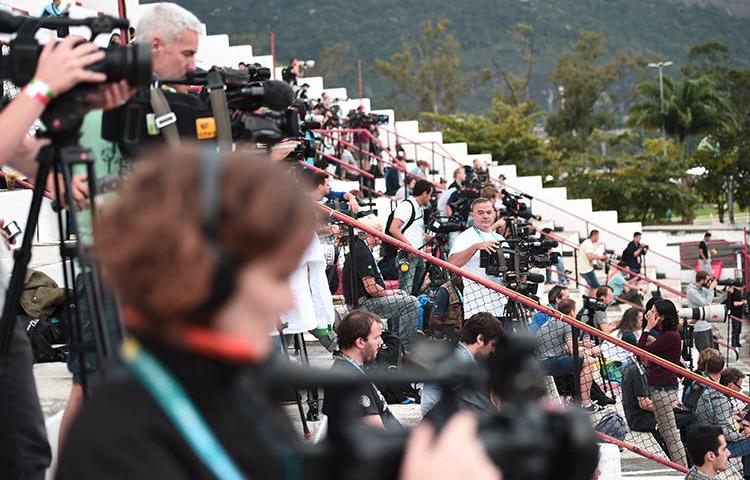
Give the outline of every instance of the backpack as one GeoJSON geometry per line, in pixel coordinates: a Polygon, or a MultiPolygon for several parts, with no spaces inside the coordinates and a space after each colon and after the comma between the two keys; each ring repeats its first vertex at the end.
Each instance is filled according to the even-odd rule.
{"type": "MultiPolygon", "coordinates": [[[[396,257],[398,251],[397,247],[387,242],[383,242],[380,247],[381,253],[383,258],[389,258],[396,257]]],[[[411,205],[412,209],[411,215],[408,221],[402,226],[401,231],[402,233],[408,229],[412,225],[415,220],[416,214],[416,210],[412,201],[408,200],[404,200],[411,205]]],[[[386,223],[384,233],[392,237],[389,232],[394,219],[395,209],[389,214],[386,223]]]]}
{"type": "Polygon", "coordinates": [[[690,411],[694,411],[697,406],[698,402],[706,388],[706,386],[696,381],[692,381],[684,388],[681,402],[684,408],[690,411]]]}
{"type": "MultiPolygon", "coordinates": [[[[387,330],[382,332],[382,336],[383,344],[378,352],[375,361],[376,368],[390,372],[397,373],[399,368],[403,366],[405,358],[405,352],[402,342],[396,334],[387,330]]],[[[387,382],[377,385],[378,390],[382,393],[385,399],[388,404],[420,403],[421,400],[419,392],[413,385],[397,383],[393,384],[387,382]]]]}
{"type": "Polygon", "coordinates": [[[51,345],[67,343],[68,339],[64,322],[60,319],[56,318],[42,319],[33,319],[26,316],[22,315],[18,318],[24,322],[26,331],[30,341],[35,363],[56,362],[64,362],[67,358],[67,353],[65,347],[54,347],[51,345]]]}
{"type": "Polygon", "coordinates": [[[620,440],[624,440],[629,430],[625,421],[619,413],[615,411],[610,411],[604,415],[604,417],[598,422],[594,428],[594,430],[601,433],[620,440]]]}
{"type": "Polygon", "coordinates": [[[60,306],[64,304],[67,291],[63,288],[59,288],[56,282],[51,278],[42,272],[31,269],[29,269],[26,274],[23,290],[19,302],[22,309],[25,314],[32,318],[45,320],[60,306]]]}

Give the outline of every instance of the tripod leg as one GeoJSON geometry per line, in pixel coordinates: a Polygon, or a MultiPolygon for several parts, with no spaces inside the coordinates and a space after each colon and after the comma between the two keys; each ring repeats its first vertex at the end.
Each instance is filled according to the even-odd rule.
{"type": "MultiPolygon", "coordinates": [[[[317,388],[311,388],[307,390],[308,397],[307,398],[308,409],[307,420],[312,421],[319,421],[319,397],[317,388]]],[[[300,333],[298,336],[301,347],[301,358],[303,366],[308,366],[310,365],[308,353],[304,339],[304,334],[300,333]]]]}
{"type": "MultiPolygon", "coordinates": [[[[307,421],[302,402],[302,398],[298,389],[294,389],[295,399],[298,409],[302,425],[304,435],[306,439],[311,439],[311,433],[307,421]]],[[[282,330],[279,328],[279,336],[282,347],[284,357],[289,361],[288,346],[282,330]]]]}
{"type": "Polygon", "coordinates": [[[29,263],[31,259],[31,252],[32,244],[38,223],[38,218],[41,206],[47,178],[52,164],[54,150],[50,146],[42,148],[37,159],[39,164],[29,212],[21,245],[14,255],[15,259],[11,278],[7,291],[0,324],[0,357],[7,356],[18,311],[19,303],[22,292],[29,263]]]}

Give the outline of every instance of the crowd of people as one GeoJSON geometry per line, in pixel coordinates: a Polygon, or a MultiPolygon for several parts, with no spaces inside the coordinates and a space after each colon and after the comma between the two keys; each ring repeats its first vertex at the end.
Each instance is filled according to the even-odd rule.
{"type": "MultiPolygon", "coordinates": [[[[115,473],[125,478],[295,478],[302,442],[272,395],[274,359],[287,352],[286,337],[308,333],[334,338],[331,371],[360,380],[383,350],[385,336],[408,363],[421,336],[449,344],[451,352],[435,363],[433,373],[472,370],[493,354],[499,342],[517,330],[530,330],[540,343],[535,357],[559,394],[592,414],[606,412],[616,401],[606,383],[620,382],[624,417],[631,431],[649,434],[673,463],[691,468],[688,478],[712,477],[726,469],[729,457],[743,457],[745,479],[750,477],[750,421],[726,393],[710,387],[711,381],[741,393],[744,373],[726,365],[707,321],[680,320],[674,301],[646,297],[642,277],[648,248],[637,231],[617,261],[607,254],[596,229],[580,243],[574,269],[588,288],[582,303],[572,299],[566,264],[556,245],[539,254],[547,274],[539,281],[529,269],[514,271],[524,255],[516,245],[544,240],[549,235],[501,179],[492,180],[482,162],[453,169],[451,184],[437,177],[429,162],[419,160],[410,169],[404,149],[396,146],[394,158],[386,162],[377,139],[379,119],[361,109],[344,114],[334,98],[312,99],[304,76],[311,63],[292,58],[282,77],[293,86],[303,121],[314,129],[352,128],[358,131],[338,137],[308,137],[343,163],[316,156],[299,160],[309,168],[295,168],[264,152],[218,153],[211,148],[188,146],[153,151],[134,162],[101,136],[102,111],[122,107],[136,92],[125,83],[106,84],[106,75],[85,69],[104,55],[90,43],[70,37],[42,48],[34,80],[0,113],[0,161],[32,177],[36,169],[33,158],[49,141],[25,135],[52,100],[82,82],[100,84],[82,126],[81,144],[94,152],[96,175],[128,172],[123,186],[95,219],[92,248],[106,284],[104,319],[80,306],[81,344],[72,349],[68,362],[74,383],[61,425],[57,478],[103,478],[115,473]],[[394,209],[386,220],[372,210],[351,229],[321,216],[321,205],[354,216],[367,212],[363,192],[376,186],[360,172],[383,178],[394,209]],[[681,366],[688,326],[700,356],[697,373],[708,381],[680,381],[674,366],[681,366]],[[530,318],[516,300],[487,287],[489,283],[511,288],[531,298],[545,294],[547,309],[530,318]],[[91,345],[96,327],[121,347],[111,368],[91,345]],[[657,363],[606,341],[608,335],[665,360],[657,363]],[[360,189],[335,191],[330,178],[359,181],[360,189]],[[455,268],[438,268],[422,257],[429,248],[455,268]],[[575,317],[594,330],[585,334],[569,321],[575,317]],[[618,303],[627,305],[619,319],[608,314],[618,303]],[[614,363],[621,378],[607,372],[607,363],[614,363]],[[537,289],[545,280],[552,285],[546,293],[537,289]],[[434,223],[453,226],[446,232],[436,229],[434,223]],[[604,280],[599,272],[612,265],[604,280]]],[[[455,414],[438,435],[425,422],[410,432],[399,478],[501,478],[477,436],[477,415],[490,415],[503,407],[503,398],[487,385],[457,386],[428,382],[422,386],[420,411],[428,420],[449,397],[455,414]]],[[[41,478],[52,459],[32,375],[29,339],[19,323],[15,329],[0,391],[0,407],[5,412],[0,467],[13,478],[41,478]]],[[[192,13],[172,3],[153,5],[139,21],[137,41],[151,46],[153,75],[175,79],[194,69],[202,25],[192,13]]],[[[336,428],[353,421],[374,429],[403,429],[379,384],[366,381],[357,393],[333,386],[324,388],[322,411],[336,428]]],[[[702,307],[726,300],[737,320],[747,303],[741,288],[731,286],[717,295],[706,236],[697,257],[709,270],[699,271],[687,291],[688,307],[702,307]]],[[[87,210],[92,196],[81,173],[71,180],[77,210],[87,210]]],[[[741,321],[733,320],[732,346],[740,347],[741,321]]],[[[46,15],[66,16],[57,0],[45,9],[46,15]]],[[[92,294],[79,289],[79,299],[92,294]]],[[[0,271],[0,287],[8,277],[0,271]]]]}

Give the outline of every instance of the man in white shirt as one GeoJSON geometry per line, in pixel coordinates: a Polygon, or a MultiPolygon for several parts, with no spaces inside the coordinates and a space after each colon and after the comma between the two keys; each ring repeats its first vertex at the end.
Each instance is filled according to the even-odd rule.
{"type": "MultiPolygon", "coordinates": [[[[480,267],[480,250],[493,254],[499,249],[504,238],[492,230],[491,226],[495,223],[496,213],[491,200],[484,198],[478,198],[471,203],[470,217],[474,222],[472,227],[464,231],[457,237],[451,250],[448,261],[466,271],[495,283],[502,284],[502,278],[487,275],[484,269],[480,267]]],[[[479,312],[487,312],[499,317],[504,316],[504,308],[507,302],[507,297],[465,277],[464,282],[464,315],[466,319],[479,312]]]]}
{"type": "Polygon", "coordinates": [[[595,229],[590,232],[589,237],[580,244],[580,248],[577,257],[578,274],[583,278],[589,286],[588,296],[594,297],[596,289],[600,286],[596,274],[593,263],[594,260],[606,261],[606,256],[595,254],[595,246],[599,241],[599,231],[595,229]]]}
{"type": "MultiPolygon", "coordinates": [[[[432,238],[425,235],[424,224],[424,208],[429,202],[434,186],[426,180],[418,180],[414,186],[411,196],[399,204],[396,209],[388,233],[395,238],[410,245],[415,249],[419,249],[432,238]]],[[[419,284],[415,285],[415,280],[421,282],[426,268],[424,260],[413,254],[403,251],[399,253],[399,287],[408,294],[419,295],[419,284]]]]}

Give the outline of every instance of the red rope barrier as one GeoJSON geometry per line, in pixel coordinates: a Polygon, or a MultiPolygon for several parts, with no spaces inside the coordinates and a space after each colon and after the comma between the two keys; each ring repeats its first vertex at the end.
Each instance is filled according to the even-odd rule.
{"type": "Polygon", "coordinates": [[[678,471],[684,473],[688,473],[688,468],[653,454],[641,448],[597,431],[595,432],[596,436],[608,443],[611,443],[628,450],[678,471]]]}

